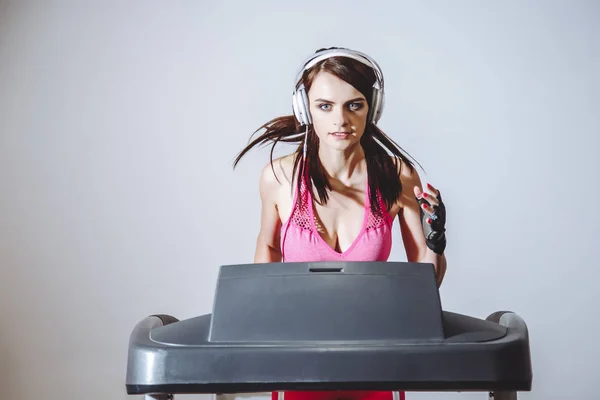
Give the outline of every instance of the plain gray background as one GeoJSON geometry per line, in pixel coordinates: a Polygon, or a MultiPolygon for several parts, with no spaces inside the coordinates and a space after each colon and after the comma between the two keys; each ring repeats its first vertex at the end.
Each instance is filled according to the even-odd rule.
{"type": "MultiPolygon", "coordinates": [[[[268,160],[268,149],[252,152],[234,172],[230,163],[258,126],[274,117],[290,113],[293,80],[300,61],[320,47],[345,46],[366,52],[377,60],[385,73],[387,103],[380,126],[427,169],[422,178],[441,189],[448,209],[448,273],[440,292],[444,309],[484,318],[495,310],[514,310],[526,320],[530,329],[534,375],[533,392],[520,395],[526,400],[595,398],[600,355],[598,314],[599,244],[598,189],[600,114],[599,2],[591,1],[421,1],[417,2],[349,1],[169,1],[23,2],[0,0],[0,384],[3,399],[126,399],[124,383],[128,336],[134,325],[148,314],[167,313],[183,319],[210,312],[216,275],[219,265],[251,262],[260,218],[258,175],[268,160]]],[[[409,399],[484,399],[486,393],[415,393],[409,399]]],[[[406,260],[397,223],[391,260],[406,260]]]]}

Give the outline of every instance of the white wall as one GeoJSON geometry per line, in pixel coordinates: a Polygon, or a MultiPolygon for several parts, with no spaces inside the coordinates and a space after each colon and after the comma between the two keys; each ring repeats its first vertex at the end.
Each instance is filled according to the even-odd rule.
{"type": "MultiPolygon", "coordinates": [[[[182,319],[210,312],[217,268],[223,264],[251,262],[259,220],[258,176],[268,157],[268,150],[254,152],[233,172],[230,164],[253,130],[272,117],[289,113],[293,77],[301,60],[321,46],[347,46],[367,52],[381,64],[386,77],[387,106],[380,126],[425,166],[430,181],[442,190],[449,212],[448,274],[441,291],[444,309],[481,317],[506,308],[517,312],[529,323],[534,371],[534,391],[520,395],[525,399],[594,398],[600,355],[597,333],[600,219],[597,213],[600,117],[599,3],[591,1],[399,2],[326,1],[282,2],[273,1],[167,2],[150,1],[24,2],[0,0],[0,385],[3,399],[126,399],[124,384],[128,337],[133,325],[150,313],[167,313],[182,319]]],[[[483,399],[485,394],[417,394],[408,398],[483,399]]],[[[405,260],[398,230],[392,260],[405,260]]]]}

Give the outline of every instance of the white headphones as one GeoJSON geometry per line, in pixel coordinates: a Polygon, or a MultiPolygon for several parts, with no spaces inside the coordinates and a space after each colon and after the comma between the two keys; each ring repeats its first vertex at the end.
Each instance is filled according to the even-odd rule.
{"type": "MultiPolygon", "coordinates": [[[[376,75],[376,80],[373,86],[372,102],[367,119],[374,124],[377,124],[383,111],[385,101],[384,90],[384,81],[382,72],[379,66],[375,61],[365,54],[360,52],[344,48],[326,50],[313,54],[305,60],[296,77],[294,88],[298,85],[304,72],[312,67],[317,63],[328,58],[338,56],[348,57],[358,61],[368,66],[373,69],[376,75]]],[[[313,123],[309,111],[308,96],[303,83],[298,88],[294,90],[292,100],[293,112],[301,125],[306,126],[313,123]]]]}

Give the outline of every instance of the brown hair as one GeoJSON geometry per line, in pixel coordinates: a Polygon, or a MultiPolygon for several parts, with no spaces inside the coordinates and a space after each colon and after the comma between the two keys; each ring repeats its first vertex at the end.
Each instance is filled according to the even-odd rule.
{"type": "MultiPolygon", "coordinates": [[[[402,192],[402,186],[398,172],[398,159],[403,160],[413,172],[414,166],[402,152],[406,152],[374,124],[368,121],[361,139],[361,144],[365,153],[370,193],[370,200],[371,208],[374,213],[380,212],[377,196],[378,190],[388,210],[392,207],[402,192]],[[395,157],[389,156],[388,151],[392,153],[395,157]]],[[[273,154],[275,146],[280,142],[289,143],[297,142],[299,144],[295,151],[296,156],[294,162],[293,177],[298,170],[304,170],[304,161],[302,156],[305,137],[304,133],[307,128],[306,173],[311,179],[317,192],[320,204],[326,204],[328,197],[327,191],[331,187],[318,156],[319,141],[312,126],[302,127],[293,114],[275,118],[264,124],[253,133],[251,139],[259,130],[266,129],[264,133],[253,140],[239,153],[234,161],[233,167],[235,168],[243,156],[252,148],[257,145],[264,145],[269,142],[273,142],[270,153],[271,166],[273,169],[273,154]],[[310,163],[311,158],[316,161],[310,163]]],[[[305,86],[307,94],[310,89],[314,79],[319,72],[324,71],[331,73],[353,86],[364,95],[370,108],[372,104],[372,88],[376,78],[374,71],[369,67],[351,58],[340,56],[335,56],[323,60],[310,69],[304,72],[301,81],[305,86]]],[[[300,188],[301,179],[297,179],[297,187],[300,188]]],[[[307,186],[315,198],[312,186],[307,186]]]]}

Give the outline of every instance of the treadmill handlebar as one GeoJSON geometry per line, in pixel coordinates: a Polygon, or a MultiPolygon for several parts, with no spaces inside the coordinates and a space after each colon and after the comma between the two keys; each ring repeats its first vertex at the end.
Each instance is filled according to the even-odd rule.
{"type": "MultiPolygon", "coordinates": [[[[498,311],[489,315],[485,320],[493,322],[506,327],[510,331],[516,332],[517,335],[521,338],[523,343],[529,343],[529,336],[527,324],[521,316],[514,312],[510,311],[498,311]]],[[[499,390],[495,391],[490,391],[489,396],[489,400],[517,400],[518,396],[516,391],[506,391],[499,390]]],[[[527,367],[530,373],[529,377],[530,381],[532,378],[531,371],[532,367],[531,358],[528,357],[527,367]]]]}
{"type": "Polygon", "coordinates": [[[528,338],[528,330],[527,325],[523,318],[515,312],[511,311],[498,311],[489,315],[486,320],[505,326],[510,329],[514,329],[519,331],[524,337],[528,338]]]}
{"type": "Polygon", "coordinates": [[[167,314],[155,314],[146,317],[137,323],[132,331],[130,335],[130,343],[134,342],[140,344],[148,343],[149,344],[153,342],[150,339],[150,332],[154,329],[158,327],[165,326],[175,322],[179,322],[179,319],[167,314]]]}
{"type": "Polygon", "coordinates": [[[138,381],[143,375],[148,383],[152,382],[152,377],[140,373],[139,362],[143,365],[153,365],[153,360],[155,359],[156,343],[151,340],[151,331],[157,328],[165,326],[180,321],[171,315],[163,314],[156,314],[148,316],[137,323],[134,327],[130,335],[129,341],[128,360],[128,366],[126,374],[126,378],[127,382],[138,381]]]}

